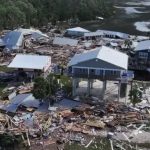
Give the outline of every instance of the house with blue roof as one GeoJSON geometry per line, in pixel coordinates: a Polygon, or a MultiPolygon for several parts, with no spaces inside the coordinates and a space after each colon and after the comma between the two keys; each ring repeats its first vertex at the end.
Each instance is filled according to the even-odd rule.
{"type": "Polygon", "coordinates": [[[42,37],[48,38],[48,36],[47,35],[42,33],[41,31],[33,29],[24,29],[20,28],[18,29],[17,29],[13,31],[8,32],[3,38],[3,40],[5,44],[7,49],[12,50],[21,50],[23,48],[24,44],[24,42],[25,36],[30,35],[31,35],[31,38],[35,39],[35,40],[42,37]]]}

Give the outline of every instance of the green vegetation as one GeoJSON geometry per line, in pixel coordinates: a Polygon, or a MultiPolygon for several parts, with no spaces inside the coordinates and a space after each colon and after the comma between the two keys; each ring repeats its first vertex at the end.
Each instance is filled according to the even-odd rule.
{"type": "Polygon", "coordinates": [[[98,139],[95,141],[87,148],[84,146],[82,146],[76,143],[75,145],[75,143],[70,145],[68,145],[70,144],[66,145],[65,150],[111,150],[110,144],[109,140],[105,139],[98,139]]]}
{"type": "Polygon", "coordinates": [[[35,98],[43,100],[44,99],[50,99],[54,96],[58,89],[60,89],[60,88],[64,90],[67,94],[68,95],[72,94],[71,93],[71,80],[70,78],[66,76],[50,74],[45,80],[43,77],[37,77],[34,81],[34,85],[33,92],[32,90],[34,97],[35,95],[35,98]]]}
{"type": "Polygon", "coordinates": [[[0,72],[8,72],[12,71],[12,69],[7,67],[8,66],[0,66],[0,72]]]}
{"type": "Polygon", "coordinates": [[[2,134],[4,135],[0,135],[0,145],[1,149],[10,150],[11,149],[15,149],[18,145],[19,147],[19,143],[21,146],[21,138],[18,136],[14,136],[6,134],[2,134]]]}
{"type": "Polygon", "coordinates": [[[130,100],[134,107],[138,102],[139,104],[142,100],[142,91],[139,87],[137,83],[135,83],[132,88],[132,89],[129,94],[130,100]]]}
{"type": "Polygon", "coordinates": [[[62,88],[67,94],[69,96],[71,96],[72,92],[72,83],[71,79],[67,76],[62,75],[56,78],[60,80],[60,84],[62,88]]]}
{"type": "MultiPolygon", "coordinates": [[[[110,142],[109,140],[105,138],[105,139],[98,137],[99,138],[95,138],[97,139],[93,141],[95,142],[91,142],[93,143],[87,148],[86,147],[81,145],[81,144],[76,143],[70,144],[72,145],[68,144],[65,146],[65,150],[112,150],[111,147],[110,142]]],[[[150,148],[150,144],[148,143],[138,144],[134,143],[130,143],[130,144],[124,141],[117,141],[113,140],[113,146],[114,150],[126,149],[127,150],[135,150],[136,148],[139,149],[146,148],[150,148]],[[122,148],[120,147],[119,146],[119,145],[123,147],[122,148]]]]}
{"type": "Polygon", "coordinates": [[[111,16],[113,12],[113,7],[112,2],[109,1],[111,0],[0,0],[0,27],[1,29],[6,28],[12,28],[17,27],[22,25],[25,26],[38,26],[45,25],[49,22],[57,23],[55,22],[58,21],[66,21],[70,19],[76,20],[76,19],[81,21],[92,20],[96,18],[96,16],[100,16],[105,17],[111,16]]]}
{"type": "Polygon", "coordinates": [[[47,86],[48,88],[48,83],[47,82],[44,78],[40,77],[37,77],[34,81],[34,86],[33,91],[32,91],[35,98],[39,99],[43,100],[42,99],[46,98],[49,93],[48,90],[47,86]]]}
{"type": "Polygon", "coordinates": [[[1,83],[0,81],[0,96],[4,95],[3,94],[2,92],[7,85],[6,83],[1,83]]]}

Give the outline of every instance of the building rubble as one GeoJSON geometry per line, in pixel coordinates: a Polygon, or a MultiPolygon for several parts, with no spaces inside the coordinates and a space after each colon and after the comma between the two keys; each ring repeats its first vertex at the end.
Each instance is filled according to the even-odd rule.
{"type": "MultiPolygon", "coordinates": [[[[42,112],[31,108],[11,114],[9,111],[4,113],[1,109],[0,118],[0,134],[5,134],[5,133],[16,136],[16,135],[20,135],[25,144],[32,147],[44,146],[55,144],[59,147],[63,147],[65,143],[78,143],[86,148],[90,146],[93,142],[96,146],[96,137],[109,138],[110,140],[111,150],[115,146],[123,150],[126,149],[134,149],[130,143],[149,143],[150,134],[149,133],[150,128],[149,124],[150,118],[150,112],[149,97],[146,96],[150,94],[149,89],[145,92],[145,96],[143,101],[135,107],[119,102],[106,102],[100,103],[99,101],[92,103],[78,103],[77,106],[67,107],[63,107],[59,104],[48,108],[47,112],[42,112]]],[[[7,48],[0,52],[0,67],[5,68],[13,59],[18,52],[32,54],[46,55],[51,56],[52,62],[52,73],[59,74],[65,70],[67,74],[68,63],[74,55],[89,51],[97,47],[106,46],[125,53],[132,55],[138,43],[143,40],[149,37],[133,36],[129,36],[128,39],[112,37],[113,36],[103,37],[100,33],[88,32],[87,36],[78,37],[74,39],[65,38],[61,33],[57,34],[50,31],[46,36],[35,39],[29,35],[22,38],[22,43],[17,50],[12,51],[7,48]],[[56,40],[57,38],[57,42],[53,42],[56,40]]],[[[22,85],[18,83],[22,86],[16,86],[5,89],[3,93],[8,92],[8,99],[16,94],[11,91],[21,94],[32,92],[33,84],[22,85]]],[[[13,81],[14,83],[18,82],[14,71],[10,70],[8,71],[0,72],[0,81],[4,82],[13,81]]],[[[58,93],[58,101],[61,99],[58,93]]],[[[112,31],[107,33],[111,35],[112,31]]],[[[6,101],[4,103],[8,103],[11,101],[6,101]]],[[[111,99],[110,95],[107,99],[111,99]]],[[[83,101],[87,101],[86,97],[83,101]]],[[[4,99],[6,98],[4,93],[4,99]]]]}
{"type": "MultiPolygon", "coordinates": [[[[136,110],[120,102],[108,102],[104,104],[98,104],[95,106],[87,104],[80,103],[77,107],[70,108],[58,106],[55,111],[43,112],[36,111],[32,113],[18,111],[15,115],[11,116],[6,114],[0,114],[0,134],[6,133],[12,135],[20,135],[25,140],[27,145],[29,146],[33,145],[37,145],[44,142],[44,146],[47,143],[61,145],[65,143],[76,142],[87,147],[90,141],[94,141],[93,137],[100,137],[104,138],[109,137],[109,139],[111,134],[111,140],[121,140],[126,141],[130,143],[132,140],[137,143],[141,142],[137,137],[137,140],[135,139],[138,134],[146,133],[146,131],[150,129],[150,127],[148,126],[150,118],[149,114],[146,109],[141,111],[138,109],[136,110]]],[[[141,141],[144,143],[146,139],[141,141]]]]}

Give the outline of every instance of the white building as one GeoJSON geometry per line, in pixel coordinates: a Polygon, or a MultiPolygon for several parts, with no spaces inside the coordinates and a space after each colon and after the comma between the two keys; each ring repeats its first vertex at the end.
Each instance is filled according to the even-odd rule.
{"type": "Polygon", "coordinates": [[[29,77],[33,77],[43,74],[44,76],[48,74],[47,73],[51,71],[51,57],[49,56],[45,56],[33,55],[17,54],[13,60],[8,66],[8,68],[12,68],[18,71],[18,73],[26,72],[29,77]]]}

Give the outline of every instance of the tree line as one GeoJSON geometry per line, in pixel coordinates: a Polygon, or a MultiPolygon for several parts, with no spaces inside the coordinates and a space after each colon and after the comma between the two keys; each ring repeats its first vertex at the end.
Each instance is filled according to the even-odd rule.
{"type": "Polygon", "coordinates": [[[0,27],[1,29],[6,28],[12,28],[23,25],[26,26],[40,26],[45,25],[49,22],[53,22],[54,23],[57,21],[66,21],[69,19],[78,19],[81,21],[85,21],[95,19],[97,15],[98,16],[106,17],[111,15],[113,11],[113,8],[111,3],[110,0],[0,0],[0,27]]]}

